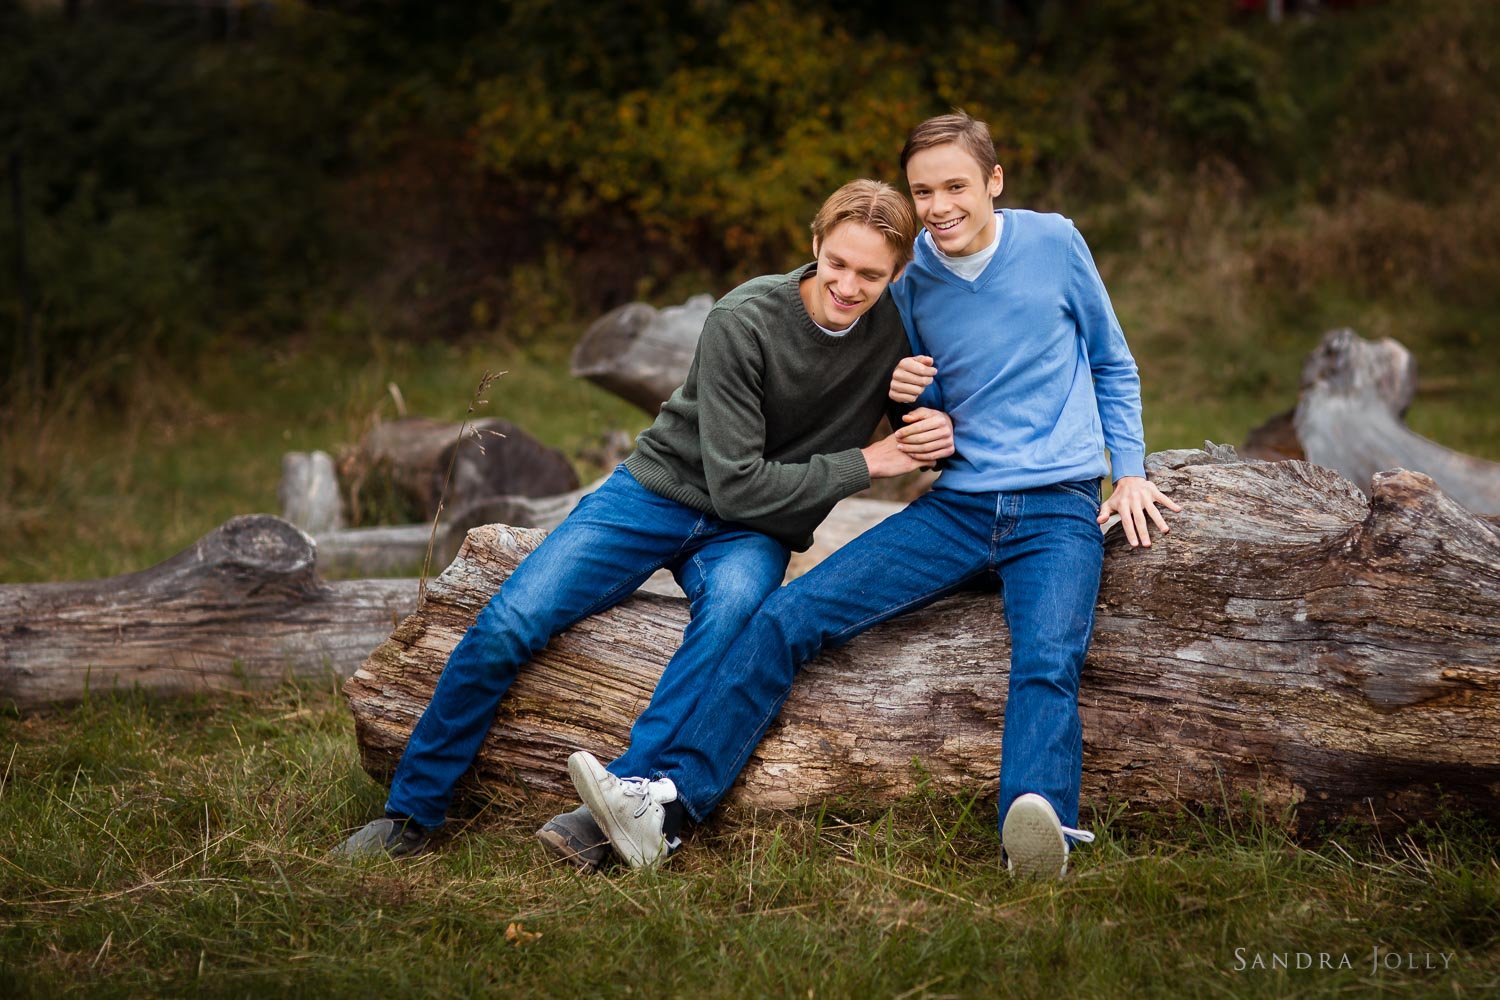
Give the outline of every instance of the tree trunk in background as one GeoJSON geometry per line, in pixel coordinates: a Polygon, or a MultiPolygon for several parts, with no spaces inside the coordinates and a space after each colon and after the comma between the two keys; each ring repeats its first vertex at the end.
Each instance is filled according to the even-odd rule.
{"type": "Polygon", "coordinates": [[[291,676],[348,676],[416,605],[417,580],[367,580],[324,583],[314,573],[315,552],[312,538],[270,514],[235,517],[169,561],[143,571],[102,580],[0,586],[0,704],[26,709],[74,701],[111,690],[138,688],[160,696],[272,686],[291,676]]]}
{"type": "Polygon", "coordinates": [[[508,421],[492,418],[472,421],[460,440],[461,424],[450,424],[426,418],[405,418],[378,425],[364,436],[360,444],[340,460],[340,478],[350,496],[351,513],[356,523],[362,501],[393,491],[408,503],[418,518],[430,521],[437,512],[440,498],[449,511],[501,496],[547,497],[575,490],[580,484],[567,458],[508,421]]]}
{"type": "Polygon", "coordinates": [[[19,147],[9,150],[7,161],[11,208],[15,230],[15,274],[21,309],[21,343],[25,345],[28,389],[39,398],[45,378],[40,344],[35,324],[33,296],[28,268],[22,169],[23,157],[19,147]]]}
{"type": "Polygon", "coordinates": [[[571,374],[587,379],[655,416],[663,403],[686,379],[706,317],[715,299],[702,293],[677,306],[660,309],[638,302],[616,308],[594,322],[575,346],[571,362],[571,374]]]}
{"type": "MultiPolygon", "coordinates": [[[[1495,815],[1500,803],[1500,537],[1439,491],[1427,477],[1402,471],[1377,476],[1371,500],[1328,471],[1300,462],[1267,464],[1234,460],[1232,449],[1153,455],[1152,479],[1185,507],[1153,548],[1130,551],[1117,531],[1110,533],[1093,646],[1082,682],[1086,801],[1101,806],[1113,798],[1141,806],[1222,805],[1249,793],[1303,821],[1354,816],[1402,821],[1433,815],[1444,792],[1463,806],[1495,815]]],[[[992,593],[964,593],[875,629],[808,665],[777,721],[731,795],[740,804],[785,807],[834,797],[884,803],[930,781],[943,791],[995,790],[1009,651],[1000,598],[992,593]]],[[[615,757],[687,622],[683,601],[640,595],[561,634],[527,667],[504,702],[464,788],[481,799],[494,786],[523,786],[572,795],[563,764],[575,748],[615,757]]],[[[471,533],[458,559],[429,591],[428,599],[346,684],[365,767],[378,777],[390,773],[450,651],[492,592],[543,533],[491,525],[471,533]]]]}
{"type": "Polygon", "coordinates": [[[1243,451],[1252,457],[1274,460],[1299,457],[1339,473],[1368,493],[1372,477],[1385,470],[1406,469],[1430,475],[1453,500],[1481,515],[1500,515],[1500,464],[1458,453],[1412,432],[1402,420],[1414,398],[1417,385],[1416,363],[1408,351],[1394,340],[1366,341],[1349,329],[1330,330],[1304,363],[1299,400],[1295,410],[1274,416],[1250,432],[1243,451]]]}

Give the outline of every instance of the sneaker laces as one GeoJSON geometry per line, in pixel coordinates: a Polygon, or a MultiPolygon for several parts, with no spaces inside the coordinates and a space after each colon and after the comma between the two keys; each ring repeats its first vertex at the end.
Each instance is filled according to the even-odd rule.
{"type": "Polygon", "coordinates": [[[1083,843],[1092,843],[1095,839],[1095,835],[1087,831],[1062,826],[1061,830],[1065,838],[1065,842],[1068,838],[1083,843]]]}
{"type": "Polygon", "coordinates": [[[635,819],[641,817],[649,806],[650,801],[648,788],[649,779],[642,777],[626,777],[617,779],[621,793],[624,795],[638,798],[642,800],[633,815],[635,819]]]}
{"type": "Polygon", "coordinates": [[[641,802],[634,812],[632,817],[638,819],[644,815],[655,800],[651,793],[651,785],[655,783],[652,779],[644,777],[626,777],[617,779],[622,793],[628,796],[639,798],[641,802]]]}

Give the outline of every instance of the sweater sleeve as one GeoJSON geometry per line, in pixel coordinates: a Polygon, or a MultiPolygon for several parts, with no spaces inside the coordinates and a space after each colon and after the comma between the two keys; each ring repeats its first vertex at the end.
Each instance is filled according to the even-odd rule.
{"type": "MultiPolygon", "coordinates": [[[[911,356],[931,356],[922,340],[915,319],[913,303],[915,280],[904,276],[891,286],[892,297],[895,302],[906,334],[911,356]]],[[[939,410],[944,409],[939,383],[936,379],[927,386],[913,403],[906,405],[906,409],[928,407],[939,410]]],[[[890,416],[893,426],[899,427],[900,412],[890,416]]],[[[888,406],[887,413],[892,413],[888,406]]]]}
{"type": "Polygon", "coordinates": [[[1116,480],[1124,476],[1144,476],[1145,447],[1141,414],[1140,387],[1138,370],[1091,254],[1081,234],[1071,228],[1069,304],[1087,353],[1106,446],[1110,451],[1113,476],[1116,480]]]}
{"type": "Polygon", "coordinates": [[[807,463],[780,463],[765,459],[766,428],[762,407],[765,393],[763,360],[756,342],[729,313],[711,312],[701,337],[698,375],[699,427],[705,476],[711,501],[719,518],[774,530],[780,517],[829,506],[869,486],[868,468],[858,448],[814,456],[807,463]]]}

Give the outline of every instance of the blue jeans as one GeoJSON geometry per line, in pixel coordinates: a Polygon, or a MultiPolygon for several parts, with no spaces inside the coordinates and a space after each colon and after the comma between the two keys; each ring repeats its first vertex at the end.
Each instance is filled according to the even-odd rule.
{"type": "Polygon", "coordinates": [[[704,689],[720,654],[784,577],[789,551],[770,537],[689,508],[645,489],[621,466],[597,491],[584,497],[572,513],[512,573],[450,655],[431,700],[412,733],[394,777],[386,809],[432,829],[443,824],[455,784],[471,764],[493,722],[500,701],[521,668],[558,633],[583,618],[618,604],[659,568],[669,567],[689,598],[691,618],[679,649],[666,666],[648,707],[632,727],[630,749],[609,768],[622,777],[642,772],[670,741],[704,689]]]}
{"type": "Polygon", "coordinates": [[[922,607],[992,573],[1000,579],[1012,649],[1000,768],[1000,816],[1021,793],[1034,792],[1047,797],[1065,826],[1076,827],[1083,743],[1077,705],[1078,679],[1091,636],[1103,558],[1097,480],[1021,491],[969,494],[937,489],[871,529],[768,598],[720,662],[712,691],[705,693],[649,774],[672,778],[689,814],[700,821],[718,805],[782,706],[798,668],[825,648],[840,645],[877,623],[922,607]]]}

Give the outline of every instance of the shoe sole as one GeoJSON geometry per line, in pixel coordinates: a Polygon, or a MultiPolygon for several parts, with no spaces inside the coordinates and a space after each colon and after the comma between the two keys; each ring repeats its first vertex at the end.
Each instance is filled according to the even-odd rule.
{"type": "Polygon", "coordinates": [[[582,802],[588,806],[596,821],[606,834],[615,853],[632,868],[648,867],[667,854],[665,843],[657,845],[656,855],[648,860],[648,846],[633,839],[625,828],[618,822],[601,789],[599,774],[594,773],[597,767],[601,775],[608,773],[582,751],[569,756],[568,771],[582,802]]]}
{"type": "Polygon", "coordinates": [[[1056,879],[1066,873],[1067,850],[1066,843],[1057,820],[1045,802],[1029,801],[1018,799],[1008,811],[1002,829],[1002,841],[1012,873],[1019,877],[1034,879],[1056,879]]]}
{"type": "Polygon", "coordinates": [[[557,859],[585,873],[597,872],[603,864],[587,858],[573,847],[569,837],[553,829],[544,827],[536,831],[535,836],[547,851],[557,859]]]}

